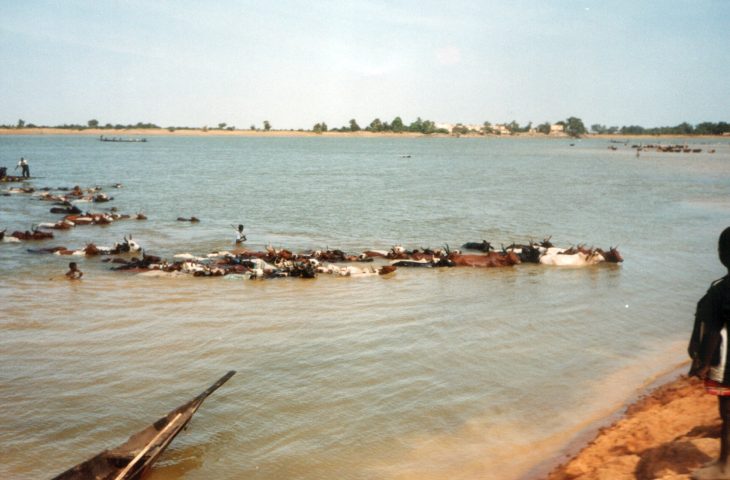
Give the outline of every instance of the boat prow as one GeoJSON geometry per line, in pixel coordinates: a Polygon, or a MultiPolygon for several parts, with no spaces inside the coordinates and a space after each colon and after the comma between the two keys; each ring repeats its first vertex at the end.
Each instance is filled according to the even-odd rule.
{"type": "Polygon", "coordinates": [[[195,398],[173,410],[141,431],[133,435],[124,443],[115,448],[104,451],[53,478],[52,480],[123,480],[139,479],[143,477],[171,442],[187,424],[206,398],[233,376],[236,372],[232,370],[227,373],[207,389],[195,398]]]}

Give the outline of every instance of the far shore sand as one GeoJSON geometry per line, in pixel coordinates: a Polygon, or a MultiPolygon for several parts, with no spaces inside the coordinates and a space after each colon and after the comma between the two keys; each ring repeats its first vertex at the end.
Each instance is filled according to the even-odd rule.
{"type": "MultiPolygon", "coordinates": [[[[33,136],[48,135],[80,135],[112,138],[147,137],[161,136],[190,137],[288,137],[375,138],[447,138],[456,136],[448,134],[437,134],[427,135],[419,133],[407,132],[396,133],[390,132],[370,132],[366,131],[350,132],[332,132],[316,133],[311,131],[277,130],[266,131],[260,130],[178,129],[171,131],[165,128],[155,129],[98,129],[32,128],[0,128],[0,136],[7,135],[29,135],[33,136]]],[[[703,136],[651,135],[602,135],[586,134],[580,138],[592,138],[610,140],[681,138],[694,139],[713,139],[728,138],[728,136],[703,136]]],[[[566,140],[571,138],[564,134],[547,135],[532,133],[522,133],[514,135],[486,135],[472,134],[460,135],[461,138],[512,138],[559,139],[566,140]]]]}
{"type": "Polygon", "coordinates": [[[389,136],[398,137],[407,137],[422,136],[422,134],[407,132],[397,134],[391,132],[375,133],[363,131],[353,132],[326,132],[319,134],[309,131],[272,130],[271,131],[255,130],[179,129],[172,131],[163,128],[159,129],[85,129],[81,130],[75,129],[51,128],[0,128],[0,135],[80,135],[112,138],[117,137],[125,138],[132,137],[177,136],[185,136],[234,137],[309,137],[328,136],[361,137],[389,136]]]}
{"type": "MultiPolygon", "coordinates": [[[[621,417],[609,426],[601,428],[592,439],[582,439],[582,449],[577,453],[568,452],[568,456],[546,476],[536,477],[544,480],[606,480],[629,479],[688,480],[692,472],[706,463],[717,458],[719,451],[720,422],[716,397],[705,393],[702,381],[675,373],[673,379],[642,396],[627,408],[621,417]]],[[[681,371],[688,370],[688,363],[681,371]]]]}

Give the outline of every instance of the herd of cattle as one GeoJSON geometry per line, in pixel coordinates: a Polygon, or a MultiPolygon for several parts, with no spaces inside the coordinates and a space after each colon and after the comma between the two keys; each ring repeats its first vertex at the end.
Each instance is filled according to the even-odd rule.
{"type": "MultiPolygon", "coordinates": [[[[113,264],[112,270],[134,272],[149,276],[186,274],[200,277],[233,275],[249,278],[273,278],[286,277],[313,278],[320,274],[353,277],[391,274],[399,268],[492,267],[508,267],[524,263],[558,266],[582,267],[606,263],[621,263],[623,259],[617,248],[601,249],[579,245],[566,248],[555,247],[548,237],[539,243],[531,241],[525,244],[513,244],[496,249],[487,241],[465,243],[458,249],[451,249],[448,245],[437,249],[425,248],[410,250],[398,245],[386,250],[366,250],[358,254],[349,254],[337,249],[313,250],[295,253],[291,250],[268,247],[258,252],[238,246],[230,251],[214,252],[201,257],[186,253],[176,255],[170,260],[147,254],[130,234],[111,247],[103,247],[90,243],[81,248],[71,249],[62,246],[31,248],[30,253],[93,257],[107,257],[102,260],[113,264]]],[[[58,189],[54,194],[50,188],[36,190],[25,183],[24,187],[5,190],[2,195],[24,194],[53,204],[50,213],[64,215],[59,221],[40,223],[25,231],[16,231],[6,236],[6,230],[0,231],[0,240],[6,242],[39,241],[54,239],[54,230],[65,230],[82,225],[103,225],[125,219],[146,220],[145,214],[128,215],[116,213],[116,207],[102,213],[83,212],[78,206],[79,202],[103,203],[114,199],[102,192],[100,187],[85,189],[79,187],[58,189]]],[[[195,217],[181,218],[177,220],[198,221],[195,217]]]]}
{"type": "MultiPolygon", "coordinates": [[[[630,148],[637,150],[637,154],[641,151],[649,151],[653,150],[660,153],[700,153],[704,150],[700,148],[692,147],[686,144],[670,144],[666,145],[662,144],[633,144],[630,148]]],[[[618,150],[618,146],[611,145],[607,148],[614,151],[618,150]]],[[[707,153],[712,154],[716,153],[716,149],[707,149],[707,153]]],[[[628,143],[624,143],[624,145],[628,145],[628,143]]]]}

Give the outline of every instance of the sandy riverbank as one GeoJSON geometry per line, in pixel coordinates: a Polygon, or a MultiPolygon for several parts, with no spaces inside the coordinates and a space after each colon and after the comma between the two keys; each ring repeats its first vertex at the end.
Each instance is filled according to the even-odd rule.
{"type": "Polygon", "coordinates": [[[718,414],[716,397],[706,394],[700,381],[682,376],[652,391],[630,406],[622,417],[610,426],[599,430],[596,436],[578,453],[555,469],[545,479],[550,480],[613,480],[628,479],[647,480],[651,479],[670,480],[690,479],[690,473],[705,463],[716,458],[719,452],[720,419],[718,414]]]}
{"type": "Polygon", "coordinates": [[[426,136],[420,133],[406,132],[400,133],[384,132],[376,133],[364,131],[352,132],[326,132],[319,134],[309,131],[271,130],[272,131],[252,130],[180,129],[173,130],[165,129],[85,129],[81,130],[75,129],[49,128],[25,128],[21,129],[11,128],[0,128],[0,135],[68,135],[103,136],[107,138],[120,137],[124,138],[137,137],[169,136],[224,137],[352,137],[391,137],[404,138],[426,136]]]}
{"type": "MultiPolygon", "coordinates": [[[[273,130],[269,131],[255,130],[180,129],[171,130],[163,128],[157,129],[95,129],[33,128],[0,128],[0,135],[76,135],[130,138],[161,136],[230,137],[293,137],[374,138],[455,137],[448,134],[437,134],[427,135],[419,133],[407,132],[396,133],[390,132],[370,132],[366,131],[350,132],[343,132],[331,131],[317,134],[311,131],[287,130],[273,130]]],[[[640,139],[685,138],[689,140],[729,138],[727,136],[711,136],[701,135],[684,137],[673,135],[601,135],[587,134],[580,138],[622,141],[629,139],[640,139]]],[[[522,133],[514,135],[486,135],[472,134],[460,135],[461,138],[515,138],[556,139],[565,140],[571,138],[564,134],[552,135],[547,136],[542,134],[530,133],[522,133]]]]}

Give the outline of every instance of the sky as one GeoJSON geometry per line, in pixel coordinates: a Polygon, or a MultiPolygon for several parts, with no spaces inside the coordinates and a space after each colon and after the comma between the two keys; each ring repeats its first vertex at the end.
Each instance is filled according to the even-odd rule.
{"type": "Polygon", "coordinates": [[[377,117],[387,122],[399,115],[407,125],[418,117],[441,123],[555,122],[576,115],[586,124],[659,126],[730,120],[730,0],[534,0],[468,1],[394,0],[170,1],[0,0],[0,124],[16,124],[19,119],[38,125],[85,124],[92,118],[103,124],[154,123],[161,126],[216,126],[221,123],[246,129],[269,121],[273,129],[308,129],[323,121],[331,128],[348,125],[351,118],[364,127],[377,117]]]}

